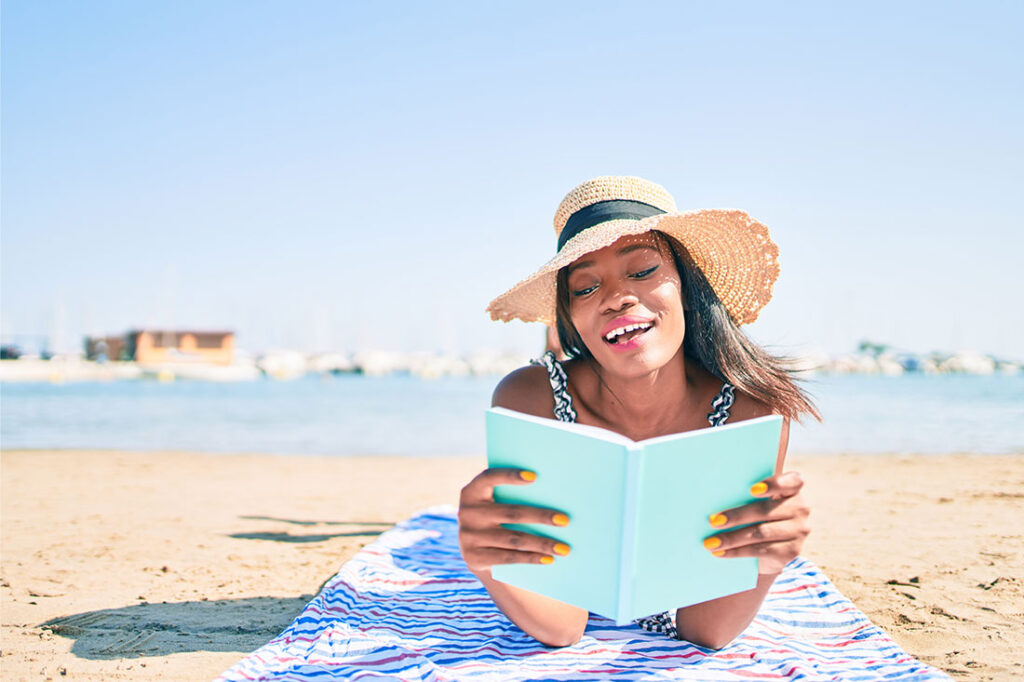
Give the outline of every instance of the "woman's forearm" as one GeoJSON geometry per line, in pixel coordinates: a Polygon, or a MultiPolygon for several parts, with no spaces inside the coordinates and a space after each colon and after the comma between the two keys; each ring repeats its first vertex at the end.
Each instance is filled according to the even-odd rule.
{"type": "Polygon", "coordinates": [[[554,599],[494,580],[490,575],[490,571],[482,572],[473,571],[474,575],[481,581],[496,604],[503,613],[525,632],[543,644],[554,647],[561,647],[573,645],[581,638],[587,624],[589,613],[585,610],[554,599]]]}
{"type": "MultiPolygon", "coordinates": [[[[589,615],[587,611],[554,599],[494,580],[487,572],[475,572],[500,610],[526,633],[545,645],[555,647],[569,646],[579,641],[585,629],[589,615]]],[[[677,631],[681,639],[712,649],[720,649],[737,637],[753,620],[777,575],[759,575],[757,585],[754,589],[687,607],[677,610],[677,631]]]]}
{"type": "Polygon", "coordinates": [[[754,589],[683,608],[677,610],[677,631],[680,638],[707,648],[720,649],[737,637],[751,623],[778,574],[761,574],[754,589]]]}

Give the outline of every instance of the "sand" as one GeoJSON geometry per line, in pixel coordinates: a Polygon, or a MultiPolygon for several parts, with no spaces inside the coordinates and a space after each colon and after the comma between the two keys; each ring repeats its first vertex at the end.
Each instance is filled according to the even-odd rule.
{"type": "MultiPolygon", "coordinates": [[[[429,505],[456,502],[460,487],[482,467],[482,458],[346,458],[156,453],[10,451],[1,454],[2,506],[0,569],[2,679],[199,680],[212,678],[283,629],[342,563],[392,524],[429,505]]],[[[1024,679],[1024,456],[900,456],[793,457],[789,468],[804,472],[814,528],[804,550],[867,615],[912,654],[960,679],[1024,679]]]]}

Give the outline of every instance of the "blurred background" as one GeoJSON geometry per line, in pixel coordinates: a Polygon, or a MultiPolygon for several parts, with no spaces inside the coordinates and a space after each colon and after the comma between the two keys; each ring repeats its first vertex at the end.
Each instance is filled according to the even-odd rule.
{"type": "Polygon", "coordinates": [[[2,181],[0,435],[4,449],[64,447],[351,454],[469,454],[483,452],[482,412],[500,375],[543,352],[543,326],[489,321],[486,302],[538,268],[554,251],[553,212],[564,194],[583,179],[606,174],[642,175],[667,187],[681,208],[742,208],[768,225],[781,250],[782,273],[772,301],[748,333],[773,351],[797,357],[826,422],[796,430],[792,449],[805,452],[1021,452],[1024,448],[1024,311],[1019,265],[1024,243],[1017,197],[1024,177],[1023,7],[1018,3],[634,3],[41,2],[8,1],[2,5],[2,181]]]}

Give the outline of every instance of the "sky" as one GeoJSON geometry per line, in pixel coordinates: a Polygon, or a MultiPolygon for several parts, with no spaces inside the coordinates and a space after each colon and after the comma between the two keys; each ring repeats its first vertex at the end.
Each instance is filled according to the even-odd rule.
{"type": "Polygon", "coordinates": [[[776,352],[850,352],[863,338],[915,352],[968,349],[1024,360],[1024,321],[1020,189],[1024,184],[1024,4],[1016,2],[650,2],[265,2],[229,0],[161,3],[4,0],[0,80],[0,331],[5,341],[77,350],[83,334],[118,334],[141,327],[235,330],[242,349],[446,351],[463,353],[492,349],[537,354],[544,334],[536,324],[490,322],[487,302],[541,266],[555,251],[552,217],[561,198],[578,182],[600,175],[640,175],[667,187],[681,209],[741,208],[767,225],[780,248],[782,271],[772,300],[748,332],[776,352]]]}

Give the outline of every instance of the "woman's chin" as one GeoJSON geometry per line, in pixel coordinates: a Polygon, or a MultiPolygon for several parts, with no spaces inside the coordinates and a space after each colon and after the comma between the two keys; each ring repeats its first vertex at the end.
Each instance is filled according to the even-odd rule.
{"type": "Polygon", "coordinates": [[[634,378],[644,376],[661,369],[670,363],[676,353],[658,347],[652,344],[626,350],[611,348],[603,348],[601,354],[594,357],[605,371],[625,378],[634,378]]]}

